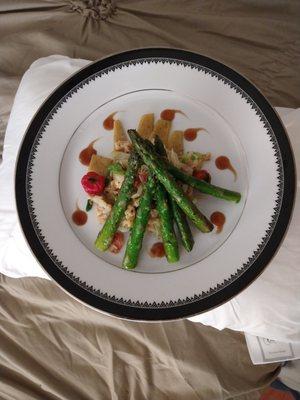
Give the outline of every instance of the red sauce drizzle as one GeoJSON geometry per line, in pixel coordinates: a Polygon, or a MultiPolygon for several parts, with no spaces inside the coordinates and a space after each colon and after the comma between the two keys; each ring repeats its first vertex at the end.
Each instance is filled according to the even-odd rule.
{"type": "Polygon", "coordinates": [[[200,131],[205,130],[204,128],[189,128],[184,131],[184,136],[185,140],[190,141],[194,141],[197,137],[197,133],[200,131]]]}
{"type": "Polygon", "coordinates": [[[103,121],[103,125],[104,129],[109,130],[113,130],[114,126],[114,117],[113,119],[114,115],[118,112],[114,112],[112,113],[103,121]]]}
{"type": "Polygon", "coordinates": [[[161,112],[160,117],[161,119],[169,121],[173,121],[176,113],[181,113],[179,114],[185,115],[182,111],[178,110],[170,109],[166,109],[161,112]]]}
{"type": "Polygon", "coordinates": [[[159,242],[153,244],[150,250],[150,256],[154,258],[161,258],[165,256],[165,252],[164,248],[163,243],[159,242]]]}
{"type": "Polygon", "coordinates": [[[231,171],[234,175],[235,181],[237,177],[237,173],[236,171],[233,167],[228,157],[224,156],[220,156],[215,160],[215,164],[217,168],[221,170],[225,170],[227,169],[231,171]]]}
{"type": "Polygon", "coordinates": [[[225,216],[222,212],[217,211],[213,213],[212,213],[210,217],[211,222],[216,226],[217,230],[216,232],[219,233],[221,232],[226,221],[226,217],[225,216]]]}
{"type": "Polygon", "coordinates": [[[77,209],[73,212],[72,216],[72,220],[74,223],[75,224],[79,226],[83,226],[87,221],[88,217],[87,213],[79,208],[77,204],[77,209]]]}
{"type": "Polygon", "coordinates": [[[88,166],[91,160],[93,154],[97,154],[97,151],[93,148],[93,144],[99,139],[95,139],[97,140],[92,141],[86,148],[81,151],[79,155],[79,159],[82,164],[86,166],[88,166]]]}

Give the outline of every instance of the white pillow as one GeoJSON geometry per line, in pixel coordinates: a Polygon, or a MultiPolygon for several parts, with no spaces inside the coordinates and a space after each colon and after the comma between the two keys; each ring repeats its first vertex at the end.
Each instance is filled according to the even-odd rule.
{"type": "Polygon", "coordinates": [[[0,204],[0,272],[9,276],[13,277],[36,276],[48,278],[47,274],[44,271],[33,256],[26,243],[18,223],[14,194],[14,172],[18,149],[24,134],[32,118],[39,107],[54,89],[58,85],[75,72],[90,62],[86,60],[72,59],[67,57],[54,55],[35,61],[24,75],[21,82],[16,95],[7,128],[4,142],[3,159],[0,169],[0,185],[1,189],[0,204]]]}
{"type": "MultiPolygon", "coordinates": [[[[291,226],[281,248],[269,266],[255,282],[237,297],[212,311],[202,314],[190,319],[219,329],[228,328],[282,341],[300,341],[300,201],[298,197],[291,226]]],[[[36,61],[24,75],[17,93],[7,129],[4,146],[3,163],[0,169],[0,186],[2,190],[0,198],[0,272],[13,277],[38,276],[47,278],[46,274],[32,255],[26,244],[17,221],[14,197],[14,169],[18,148],[29,122],[40,105],[55,87],[70,75],[88,63],[86,60],[75,60],[60,56],[50,56],[36,61]]],[[[299,168],[300,158],[300,110],[293,111],[280,109],[283,121],[291,139],[299,168]]]]}
{"type": "MultiPolygon", "coordinates": [[[[293,216],[288,232],[277,254],[262,274],[246,289],[239,295],[225,304],[209,312],[193,317],[190,321],[199,322],[221,329],[228,328],[267,338],[281,341],[300,342],[300,195],[297,193],[293,216]]],[[[300,109],[283,113],[282,120],[287,130],[294,152],[297,170],[300,171],[300,109]]],[[[298,191],[300,186],[300,180],[298,175],[297,185],[298,191]]]]}

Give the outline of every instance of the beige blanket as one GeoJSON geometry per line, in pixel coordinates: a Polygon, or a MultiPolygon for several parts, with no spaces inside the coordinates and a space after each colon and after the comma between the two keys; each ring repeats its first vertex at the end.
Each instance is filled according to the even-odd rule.
{"type": "Polygon", "coordinates": [[[54,54],[62,54],[71,57],[94,60],[112,53],[139,47],[156,46],[168,46],[192,50],[219,60],[241,72],[260,88],[274,106],[299,107],[300,79],[299,69],[300,61],[300,2],[296,0],[212,0],[29,0],[0,0],[0,137],[2,141],[13,98],[21,77],[30,64],[38,58],[54,54]]]}
{"type": "Polygon", "coordinates": [[[105,316],[82,305],[67,295],[53,283],[39,278],[25,278],[21,279],[5,278],[0,279],[1,286],[0,321],[0,398],[4,400],[94,400],[98,399],[143,400],[194,400],[199,399],[208,400],[232,398],[243,393],[249,394],[245,399],[258,399],[255,389],[263,387],[272,381],[279,371],[278,365],[252,366],[243,335],[232,331],[221,332],[187,321],[145,324],[125,321],[105,316]]]}
{"type": "MultiPolygon", "coordinates": [[[[145,324],[121,321],[98,313],[80,304],[65,294],[53,283],[39,279],[9,279],[1,276],[0,284],[0,400],[131,399],[138,400],[151,399],[226,399],[231,398],[258,399],[257,389],[263,387],[273,380],[278,372],[278,365],[252,366],[243,335],[228,331],[222,332],[186,321],[158,324],[145,324]]],[[[245,1],[227,0],[206,1],[202,0],[115,0],[0,0],[0,136],[2,140],[14,95],[22,74],[35,59],[52,54],[58,54],[94,60],[114,52],[145,46],[167,46],[184,48],[197,51],[226,63],[244,74],[258,86],[275,106],[299,107],[300,93],[299,57],[300,35],[300,1],[276,0],[245,1]]]]}

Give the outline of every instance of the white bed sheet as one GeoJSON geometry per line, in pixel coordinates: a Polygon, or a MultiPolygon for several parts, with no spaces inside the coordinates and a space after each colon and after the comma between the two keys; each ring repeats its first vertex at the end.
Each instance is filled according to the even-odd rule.
{"type": "MultiPolygon", "coordinates": [[[[294,216],[287,235],[279,251],[269,266],[258,279],[238,296],[225,304],[209,312],[191,318],[192,321],[199,322],[220,329],[228,328],[276,340],[300,342],[300,200],[298,195],[295,207],[294,216]]],[[[31,276],[49,278],[33,256],[26,243],[18,223],[14,197],[14,170],[19,146],[29,123],[34,114],[53,89],[70,75],[87,64],[87,60],[72,59],[62,56],[51,56],[36,61],[25,74],[18,89],[8,125],[4,143],[3,162],[0,169],[0,185],[1,189],[0,204],[0,272],[6,275],[17,278],[31,276]]],[[[287,129],[295,154],[298,170],[300,162],[300,110],[282,109],[277,109],[287,129]]],[[[296,186],[299,187],[299,178],[296,186]]]]}

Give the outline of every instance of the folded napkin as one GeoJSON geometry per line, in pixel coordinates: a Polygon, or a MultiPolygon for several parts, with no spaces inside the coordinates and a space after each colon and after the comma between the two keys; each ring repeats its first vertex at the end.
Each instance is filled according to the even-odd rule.
{"type": "MultiPolygon", "coordinates": [[[[282,341],[300,341],[300,222],[300,200],[298,195],[295,207],[294,216],[287,235],[279,251],[269,266],[257,280],[239,295],[225,304],[209,312],[191,318],[192,321],[199,322],[219,329],[228,328],[282,341]]],[[[0,200],[0,272],[11,277],[35,276],[49,278],[37,262],[28,248],[18,223],[14,198],[14,169],[19,145],[30,121],[37,109],[56,86],[77,70],[89,63],[85,60],[76,60],[61,56],[52,56],[35,61],[25,74],[19,87],[14,103],[7,129],[4,146],[3,161],[0,170],[0,186],[2,190],[0,200]]],[[[300,154],[300,110],[277,109],[288,132],[295,154],[296,160],[299,168],[300,154]]]]}

